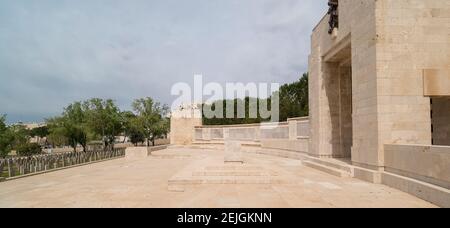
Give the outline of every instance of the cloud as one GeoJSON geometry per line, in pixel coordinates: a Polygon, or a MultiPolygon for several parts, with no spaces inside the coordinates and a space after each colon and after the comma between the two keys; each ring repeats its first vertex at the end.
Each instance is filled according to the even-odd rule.
{"type": "Polygon", "coordinates": [[[5,0],[0,2],[0,88],[0,113],[7,113],[9,121],[40,121],[44,118],[58,114],[68,103],[93,97],[110,98],[115,99],[122,109],[128,109],[133,98],[149,96],[168,104],[177,97],[170,96],[170,87],[179,81],[191,83],[193,74],[203,74],[206,81],[224,83],[229,81],[252,82],[277,82],[284,83],[293,81],[306,71],[310,46],[309,37],[314,26],[324,14],[326,9],[326,0],[192,0],[188,1],[168,0],[149,1],[141,0],[120,1],[116,0],[45,0],[37,1],[15,0],[5,0]]]}

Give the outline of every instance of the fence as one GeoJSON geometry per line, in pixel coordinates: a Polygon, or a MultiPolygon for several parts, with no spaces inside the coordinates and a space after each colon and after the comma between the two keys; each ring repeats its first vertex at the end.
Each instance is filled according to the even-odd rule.
{"type": "Polygon", "coordinates": [[[119,149],[115,149],[111,151],[100,151],[78,152],[72,152],[56,154],[37,155],[29,157],[19,157],[3,159],[0,159],[0,178],[10,178],[28,174],[43,172],[54,169],[68,167],[86,163],[105,160],[118,157],[122,157],[125,155],[125,151],[124,147],[119,149]]]}

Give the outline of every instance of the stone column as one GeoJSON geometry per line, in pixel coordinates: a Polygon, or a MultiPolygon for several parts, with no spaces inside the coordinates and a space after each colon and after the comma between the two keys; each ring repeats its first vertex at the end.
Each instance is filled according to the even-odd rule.
{"type": "Polygon", "coordinates": [[[207,128],[204,128],[202,132],[203,136],[202,135],[203,140],[207,141],[211,141],[211,129],[207,128]]]}
{"type": "Polygon", "coordinates": [[[297,134],[298,136],[297,127],[297,121],[295,120],[288,120],[289,126],[289,140],[297,140],[297,134]]]}
{"type": "Polygon", "coordinates": [[[229,139],[230,137],[230,129],[228,128],[223,128],[223,137],[225,141],[229,139]]]}

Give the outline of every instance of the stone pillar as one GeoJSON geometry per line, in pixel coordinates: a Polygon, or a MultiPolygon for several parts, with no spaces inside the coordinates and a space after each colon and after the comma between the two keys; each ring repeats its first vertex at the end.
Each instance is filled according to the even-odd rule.
{"type": "Polygon", "coordinates": [[[223,137],[225,141],[229,139],[230,137],[230,129],[228,128],[223,128],[223,137]]]}
{"type": "Polygon", "coordinates": [[[254,141],[256,142],[260,142],[261,140],[261,125],[257,126],[255,128],[255,137],[254,141]]]}
{"type": "Polygon", "coordinates": [[[200,110],[180,110],[182,111],[177,111],[172,114],[171,121],[170,140],[172,145],[188,145],[192,144],[195,138],[195,126],[202,126],[202,116],[200,110]]]}
{"type": "Polygon", "coordinates": [[[289,140],[297,140],[297,134],[298,136],[297,127],[297,121],[295,120],[288,120],[289,128],[289,140]]]}
{"type": "Polygon", "coordinates": [[[127,161],[140,160],[145,159],[152,154],[151,153],[150,147],[127,147],[125,151],[125,158],[127,161]]]}
{"type": "Polygon", "coordinates": [[[211,141],[211,129],[207,128],[204,128],[202,132],[202,136],[203,140],[207,141],[211,141]]]}

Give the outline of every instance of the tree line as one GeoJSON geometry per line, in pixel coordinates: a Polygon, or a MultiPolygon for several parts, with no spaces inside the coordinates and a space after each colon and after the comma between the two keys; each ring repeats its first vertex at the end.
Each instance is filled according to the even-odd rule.
{"type": "MultiPolygon", "coordinates": [[[[308,96],[308,73],[304,73],[298,81],[281,86],[279,91],[263,101],[268,103],[268,108],[270,109],[271,100],[273,96],[279,96],[279,121],[285,121],[289,118],[308,116],[309,115],[308,96]]],[[[256,117],[251,117],[249,112],[251,103],[260,104],[261,99],[258,98],[247,97],[243,99],[225,100],[217,101],[212,104],[202,104],[204,109],[206,105],[207,110],[215,110],[217,102],[222,102],[223,112],[224,118],[207,118],[203,112],[203,125],[226,125],[259,123],[269,121],[269,118],[263,118],[259,112],[257,113],[256,117]],[[227,103],[230,103],[234,105],[234,116],[231,118],[226,118],[227,108],[227,103]],[[237,107],[242,104],[245,105],[245,118],[239,118],[237,114],[237,107]]]]}
{"type": "Polygon", "coordinates": [[[12,150],[16,150],[17,154],[21,156],[28,156],[33,154],[42,153],[41,146],[34,143],[29,143],[29,139],[37,136],[41,138],[46,138],[45,144],[55,147],[71,146],[75,152],[80,145],[85,152],[87,150],[88,145],[93,145],[102,146],[104,150],[109,150],[113,149],[116,142],[116,137],[121,135],[126,137],[135,145],[142,143],[148,146],[154,145],[156,139],[167,136],[170,128],[170,122],[168,116],[169,110],[168,106],[155,101],[151,97],[136,99],[132,104],[132,111],[121,111],[112,99],[103,99],[95,98],[70,104],[65,108],[61,115],[47,119],[46,126],[28,130],[23,125],[15,125],[7,126],[5,123],[6,119],[5,115],[0,117],[0,157],[6,157],[12,150]]]}

